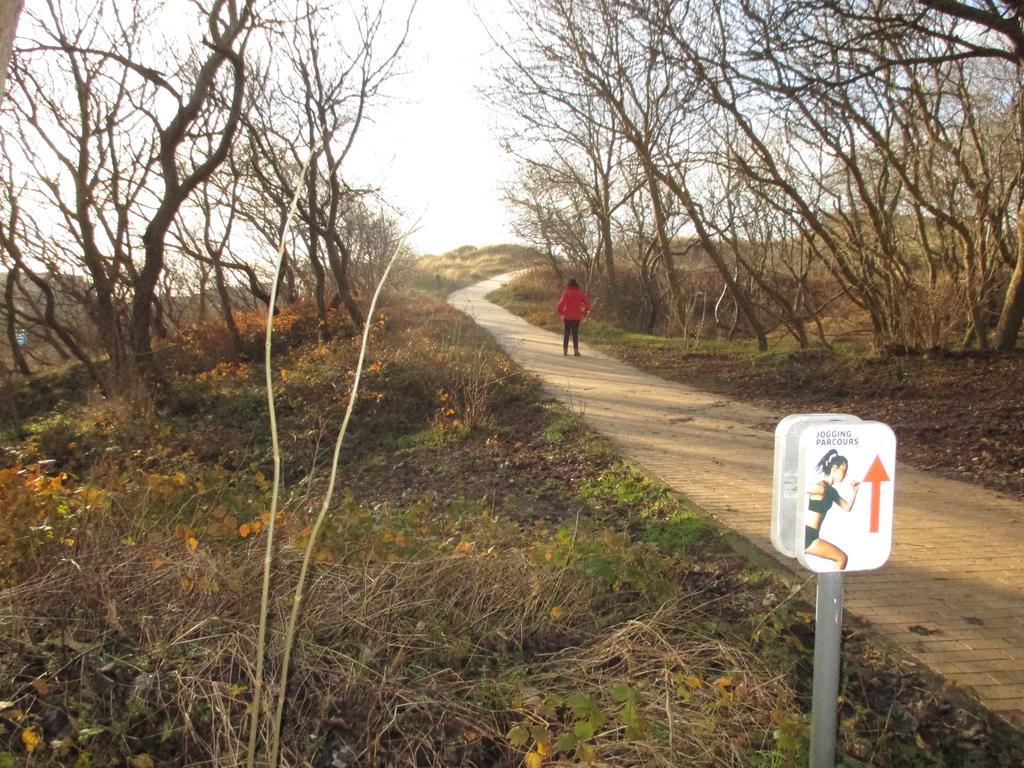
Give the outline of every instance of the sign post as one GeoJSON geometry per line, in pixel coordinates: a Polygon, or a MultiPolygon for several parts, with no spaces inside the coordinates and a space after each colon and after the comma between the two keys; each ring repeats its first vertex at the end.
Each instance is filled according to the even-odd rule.
{"type": "Polygon", "coordinates": [[[896,441],[891,428],[879,422],[859,421],[856,417],[840,414],[800,415],[785,418],[776,429],[775,479],[772,527],[772,543],[781,554],[795,558],[807,569],[818,574],[817,586],[811,731],[810,768],[833,768],[835,760],[843,597],[843,572],[875,569],[885,563],[891,553],[896,441]],[[791,480],[795,466],[795,488],[791,480]]]}
{"type": "Polygon", "coordinates": [[[833,768],[835,761],[837,730],[837,705],[839,690],[843,593],[843,572],[821,573],[817,578],[812,703],[810,757],[809,768],[833,768]]]}

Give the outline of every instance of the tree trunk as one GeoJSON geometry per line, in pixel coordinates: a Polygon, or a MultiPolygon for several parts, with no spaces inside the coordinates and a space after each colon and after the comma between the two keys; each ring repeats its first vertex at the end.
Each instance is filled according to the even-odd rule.
{"type": "MultiPolygon", "coordinates": [[[[288,256],[286,254],[282,272],[282,280],[285,288],[284,292],[286,301],[289,305],[294,304],[297,300],[297,289],[295,271],[288,256]]],[[[275,306],[274,310],[276,313],[279,309],[275,306]]]]}
{"type": "MultiPolygon", "coordinates": [[[[316,185],[317,174],[315,167],[311,167],[306,177],[306,189],[308,212],[308,225],[309,229],[307,255],[314,275],[314,287],[318,321],[318,339],[321,343],[325,343],[331,338],[327,320],[326,285],[326,274],[319,255],[320,233],[318,218],[319,214],[319,198],[316,185]]],[[[309,144],[313,145],[312,137],[309,144]]]]}
{"type": "Polygon", "coordinates": [[[314,292],[318,323],[318,340],[322,343],[329,341],[329,330],[327,322],[327,308],[325,296],[325,271],[318,257],[314,258],[315,252],[313,245],[315,238],[310,237],[310,262],[314,277],[314,292]]]}
{"type": "Polygon", "coordinates": [[[243,345],[238,328],[233,316],[230,294],[226,285],[222,268],[220,262],[220,253],[215,253],[214,258],[214,279],[220,302],[222,315],[232,341],[232,347],[236,356],[240,356],[243,351],[243,345]]]}
{"type": "Polygon", "coordinates": [[[60,358],[62,362],[66,362],[72,359],[71,355],[54,335],[52,329],[44,325],[42,332],[43,339],[57,354],[60,358]]]}
{"type": "Polygon", "coordinates": [[[1012,351],[1016,346],[1019,333],[1024,317],[1024,204],[1018,209],[1017,222],[1017,260],[1007,290],[996,332],[995,347],[1002,351],[1012,351]]]}
{"type": "Polygon", "coordinates": [[[327,243],[328,259],[337,287],[339,300],[345,307],[355,327],[360,329],[365,321],[363,315],[352,295],[351,286],[348,274],[348,269],[350,261],[350,253],[346,245],[339,240],[336,234],[332,233],[331,238],[327,243]]]}
{"type": "Polygon", "coordinates": [[[23,5],[23,0],[0,0],[0,99],[5,92],[5,85],[9,61],[12,54],[18,21],[23,5]]]}
{"type": "Polygon", "coordinates": [[[32,372],[27,363],[22,353],[17,339],[16,318],[14,299],[14,294],[17,283],[18,268],[16,264],[9,272],[6,279],[5,290],[6,331],[13,362],[18,371],[26,376],[30,376],[32,372]]]}
{"type": "Polygon", "coordinates": [[[681,326],[685,326],[687,308],[679,284],[671,251],[671,241],[667,234],[663,202],[657,175],[648,158],[644,158],[643,164],[647,183],[651,198],[656,234],[663,263],[677,320],[681,326]]]}
{"type": "Polygon", "coordinates": [[[768,349],[767,336],[763,325],[747,292],[739,285],[722,257],[719,249],[707,230],[701,212],[689,193],[685,184],[672,179],[666,174],[658,174],[684,207],[697,232],[698,237],[705,251],[715,264],[732,295],[737,307],[749,324],[757,339],[759,351],[764,352],[768,349]]]}
{"type": "Polygon", "coordinates": [[[640,322],[641,332],[648,334],[653,334],[655,329],[659,310],[659,296],[653,275],[647,275],[644,270],[641,270],[640,276],[642,296],[645,296],[648,306],[647,311],[642,311],[640,322]]]}
{"type": "Polygon", "coordinates": [[[197,315],[197,321],[201,323],[205,322],[207,313],[208,303],[208,293],[207,289],[209,281],[209,269],[204,265],[200,265],[198,306],[197,315]]]}
{"type": "Polygon", "coordinates": [[[982,301],[977,272],[977,256],[972,246],[968,246],[968,252],[965,256],[966,285],[968,304],[968,316],[970,323],[974,330],[975,338],[979,350],[985,350],[989,349],[988,329],[981,313],[982,301]]]}
{"type": "Polygon", "coordinates": [[[599,217],[601,237],[601,245],[607,281],[607,289],[605,293],[610,303],[613,317],[617,320],[621,319],[619,288],[618,289],[614,258],[614,252],[611,225],[611,215],[605,212],[600,212],[599,217]]]}
{"type": "MultiPolygon", "coordinates": [[[[153,328],[158,338],[164,341],[168,336],[168,332],[167,325],[164,318],[165,314],[165,309],[163,301],[155,295],[153,305],[154,309],[153,318],[153,328]]],[[[170,296],[166,301],[170,302],[170,296]]]]}
{"type": "Polygon", "coordinates": [[[153,374],[151,330],[156,289],[164,264],[165,243],[164,238],[177,209],[169,205],[172,193],[168,192],[164,204],[144,232],[143,239],[145,257],[143,266],[133,286],[129,333],[131,355],[135,373],[153,374]]]}

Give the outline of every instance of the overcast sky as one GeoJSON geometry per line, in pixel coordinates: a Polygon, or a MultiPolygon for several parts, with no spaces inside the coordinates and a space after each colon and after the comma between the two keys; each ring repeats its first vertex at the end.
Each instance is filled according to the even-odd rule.
{"type": "MultiPolygon", "coordinates": [[[[410,221],[424,214],[420,230],[412,238],[412,246],[421,253],[440,253],[467,244],[481,246],[514,240],[509,217],[500,198],[500,186],[510,173],[510,166],[497,144],[495,119],[476,90],[486,82],[496,58],[485,29],[475,14],[472,0],[419,0],[414,14],[401,77],[390,83],[391,102],[385,106],[378,104],[373,111],[374,124],[362,128],[348,172],[355,181],[382,186],[384,198],[408,212],[410,221]]],[[[497,0],[484,0],[490,14],[497,0]]],[[[498,23],[492,15],[487,24],[498,23]]]]}

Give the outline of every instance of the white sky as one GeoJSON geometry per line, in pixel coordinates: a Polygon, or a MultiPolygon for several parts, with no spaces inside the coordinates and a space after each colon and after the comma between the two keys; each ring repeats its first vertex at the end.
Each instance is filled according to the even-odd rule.
{"type": "MultiPolygon", "coordinates": [[[[411,245],[420,253],[442,253],[466,244],[478,246],[514,241],[510,218],[501,199],[500,186],[511,173],[511,166],[498,146],[495,119],[476,89],[486,83],[496,58],[486,31],[474,13],[473,0],[419,0],[414,14],[400,77],[386,88],[393,97],[389,104],[371,106],[373,122],[362,127],[346,170],[352,181],[381,186],[384,198],[405,211],[410,224],[423,214],[419,231],[411,238],[411,245]]],[[[478,0],[480,5],[499,6],[498,0],[478,0]]]]}

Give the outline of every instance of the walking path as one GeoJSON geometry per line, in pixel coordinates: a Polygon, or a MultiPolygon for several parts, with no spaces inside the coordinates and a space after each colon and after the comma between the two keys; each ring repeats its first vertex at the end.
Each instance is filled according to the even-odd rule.
{"type": "MultiPolygon", "coordinates": [[[[982,703],[1011,722],[1024,726],[1024,504],[978,487],[900,466],[897,472],[893,553],[881,570],[848,574],[845,580],[845,609],[865,619],[914,657],[961,686],[973,688],[982,703]]],[[[729,527],[778,558],[770,542],[773,437],[770,428],[783,416],[647,374],[582,345],[580,358],[561,356],[561,337],[531,325],[483,298],[510,278],[506,274],[452,294],[448,303],[474,317],[519,364],[541,378],[549,391],[582,412],[589,425],[609,438],[620,450],[729,527]]],[[[800,568],[795,562],[779,557],[792,569],[800,568]]]]}

